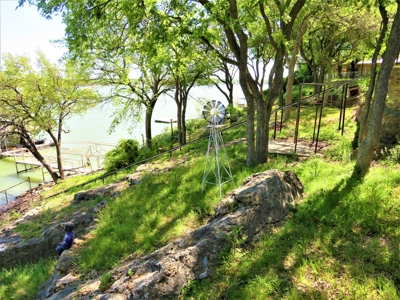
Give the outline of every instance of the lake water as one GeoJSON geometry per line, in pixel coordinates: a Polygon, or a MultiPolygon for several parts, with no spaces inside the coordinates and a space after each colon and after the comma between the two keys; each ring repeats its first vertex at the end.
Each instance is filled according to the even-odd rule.
{"type": "MultiPolygon", "coordinates": [[[[127,128],[122,125],[116,128],[115,132],[110,134],[109,130],[112,120],[112,113],[113,109],[110,105],[92,109],[81,116],[75,116],[67,121],[66,124],[71,131],[67,134],[63,134],[62,141],[62,148],[66,150],[82,153],[86,153],[95,149],[88,150],[93,143],[97,143],[104,144],[103,150],[110,150],[112,145],[116,145],[120,139],[136,139],[142,145],[144,130],[143,121],[137,123],[132,133],[129,133],[127,128]]],[[[6,204],[5,195],[2,191],[20,183],[30,178],[33,187],[37,186],[40,182],[43,182],[42,173],[40,170],[25,172],[16,174],[16,169],[13,158],[4,158],[0,160],[0,205],[6,204]]],[[[187,110],[186,118],[189,119],[201,117],[201,109],[206,102],[214,99],[218,100],[227,105],[227,102],[225,98],[216,87],[195,87],[190,94],[187,110]]],[[[153,136],[161,133],[165,130],[170,130],[170,124],[156,123],[155,120],[164,119],[176,119],[176,104],[172,98],[166,96],[160,98],[154,109],[152,120],[152,132],[153,136]]],[[[8,191],[10,199],[29,189],[29,184],[26,182],[8,191]]],[[[234,92],[234,99],[240,99],[244,97],[239,85],[236,85],[234,92]]],[[[50,176],[46,175],[45,180],[50,180],[50,176]]],[[[18,168],[22,171],[22,165],[18,168]]]]}

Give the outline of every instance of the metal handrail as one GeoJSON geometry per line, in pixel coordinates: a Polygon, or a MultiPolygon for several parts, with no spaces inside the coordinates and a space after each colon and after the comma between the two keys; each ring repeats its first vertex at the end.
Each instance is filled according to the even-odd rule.
{"type": "MultiPolygon", "coordinates": [[[[101,180],[102,180],[104,184],[104,179],[112,175],[116,176],[118,172],[129,169],[137,165],[139,165],[152,160],[161,156],[168,153],[172,156],[172,152],[202,140],[208,139],[210,137],[206,137],[200,138],[190,142],[184,145],[180,145],[156,155],[140,161],[134,163],[119,170],[107,173],[88,181],[55,194],[47,197],[50,198],[72,190],[73,189],[85,186],[85,185],[101,180]]],[[[358,80],[368,75],[368,74],[361,76],[341,84],[336,85],[328,89],[323,92],[316,95],[310,96],[303,99],[303,101],[314,97],[319,97],[320,95],[335,89],[342,86],[347,86],[348,84],[358,80]]],[[[298,106],[302,101],[298,101],[288,105],[282,106],[272,111],[271,115],[275,114],[279,111],[283,112],[284,109],[293,106],[298,106]]],[[[244,121],[223,129],[220,131],[225,131],[242,125],[246,123],[246,121],[244,121]]],[[[297,146],[297,140],[295,140],[295,150],[297,146]]],[[[283,121],[281,117],[281,123],[280,128],[282,128],[282,123],[283,121]]],[[[318,137],[317,135],[316,146],[318,143],[318,137]]],[[[275,131],[276,129],[276,118],[275,121],[275,131]]],[[[322,116],[322,109],[321,114],[322,116]]],[[[343,116],[344,119],[344,113],[343,116]]]]}
{"type": "MultiPolygon", "coordinates": [[[[100,180],[104,182],[105,178],[109,177],[113,175],[116,176],[120,172],[129,169],[133,167],[147,162],[164,155],[168,153],[172,156],[172,152],[183,148],[191,145],[202,140],[208,139],[210,137],[206,136],[206,137],[199,138],[184,145],[180,145],[153,156],[134,163],[130,165],[115,171],[107,173],[95,178],[57,193],[46,197],[46,199],[54,197],[72,190],[100,180]]],[[[282,119],[284,109],[294,106],[300,107],[301,100],[305,101],[305,100],[317,97],[318,100],[320,95],[324,96],[324,94],[339,87],[343,87],[347,91],[348,84],[357,81],[362,78],[367,76],[370,74],[366,74],[356,78],[334,86],[320,93],[301,99],[301,92],[300,95],[300,101],[295,102],[272,110],[271,115],[275,114],[275,126],[274,139],[275,139],[277,120],[277,114],[280,110],[282,114],[280,124],[280,129],[282,128],[283,118],[282,119]]],[[[339,130],[341,125],[342,119],[344,120],[344,111],[342,115],[342,109],[346,110],[345,109],[346,103],[344,98],[341,104],[341,113],[339,123],[339,130]]],[[[246,123],[246,121],[242,121],[232,126],[226,127],[220,131],[225,131],[234,128],[238,127],[246,123]]],[[[322,112],[322,104],[321,109],[318,128],[318,133],[320,125],[322,112]]],[[[317,149],[318,139],[318,135],[317,136],[316,140],[315,153],[317,149]]],[[[297,137],[295,137],[295,152],[297,145],[297,137]]],[[[315,134],[315,130],[316,122],[314,128],[314,136],[315,134]]],[[[296,130],[298,130],[298,123],[296,126],[296,130]]],[[[318,109],[318,102],[317,104],[317,111],[318,109]]],[[[317,118],[317,113],[316,114],[316,120],[317,118]]]]}
{"type": "Polygon", "coordinates": [[[13,195],[9,193],[7,195],[7,190],[9,190],[27,182],[29,183],[29,188],[30,192],[32,189],[31,180],[30,182],[30,177],[28,177],[28,179],[23,181],[8,188],[4,190],[0,191],[0,194],[4,193],[5,195],[6,204],[8,204],[9,203],[8,198],[8,196],[13,196],[13,195]]]}
{"type": "MultiPolygon", "coordinates": [[[[295,153],[297,149],[297,141],[300,117],[301,102],[310,99],[315,98],[317,99],[316,108],[316,112],[314,124],[313,142],[315,142],[315,148],[314,153],[316,154],[317,150],[319,134],[321,123],[322,111],[324,98],[325,94],[329,94],[329,92],[337,89],[343,86],[343,92],[342,102],[340,103],[339,130],[342,129],[341,133],[343,136],[343,132],[346,106],[348,85],[365,77],[369,76],[369,74],[366,74],[340,84],[335,85],[328,89],[324,89],[323,91],[319,93],[302,99],[302,90],[300,89],[299,97],[299,101],[286,105],[277,108],[271,111],[271,115],[274,114],[275,115],[274,126],[274,140],[276,137],[276,130],[278,123],[280,130],[282,129],[283,119],[283,113],[284,109],[291,107],[297,106],[298,110],[297,111],[296,123],[295,134],[295,153]],[[279,110],[281,112],[281,116],[279,124],[277,121],[277,117],[279,110]],[[318,99],[322,99],[321,103],[319,103],[318,99]],[[319,115],[319,121],[317,120],[319,115]]],[[[308,84],[302,83],[301,85],[322,85],[324,84],[312,83],[308,84]]]]}

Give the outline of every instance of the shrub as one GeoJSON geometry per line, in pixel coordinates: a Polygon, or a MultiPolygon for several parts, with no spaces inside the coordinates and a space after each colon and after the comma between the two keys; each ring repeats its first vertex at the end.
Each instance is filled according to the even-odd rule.
{"type": "Polygon", "coordinates": [[[115,148],[110,151],[106,153],[105,158],[104,165],[107,172],[115,171],[122,168],[132,164],[136,161],[139,156],[139,143],[135,140],[128,139],[130,140],[120,140],[115,148]]]}

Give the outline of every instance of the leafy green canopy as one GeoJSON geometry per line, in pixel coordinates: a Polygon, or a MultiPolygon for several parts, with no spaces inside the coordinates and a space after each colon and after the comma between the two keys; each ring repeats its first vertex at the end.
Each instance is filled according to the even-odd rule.
{"type": "Polygon", "coordinates": [[[70,61],[61,66],[51,63],[42,52],[38,52],[36,65],[32,64],[29,58],[25,56],[13,56],[9,54],[4,55],[3,64],[0,73],[0,127],[6,135],[18,135],[23,143],[28,149],[48,170],[55,182],[58,176],[37,149],[34,140],[38,134],[45,132],[49,135],[56,147],[58,168],[61,172],[60,177],[64,178],[61,155],[61,144],[62,134],[68,131],[64,126],[64,121],[74,115],[82,113],[91,107],[97,104],[100,98],[94,87],[89,86],[90,78],[87,70],[80,65],[70,61]]]}

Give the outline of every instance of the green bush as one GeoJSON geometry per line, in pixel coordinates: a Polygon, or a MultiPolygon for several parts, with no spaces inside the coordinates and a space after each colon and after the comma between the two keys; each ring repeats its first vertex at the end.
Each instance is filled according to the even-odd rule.
{"type": "MultiPolygon", "coordinates": [[[[312,86],[308,86],[304,85],[302,88],[302,99],[303,99],[309,96],[314,93],[314,89],[312,86]]],[[[298,85],[297,85],[293,87],[292,96],[292,103],[298,102],[300,90],[300,86],[298,85]]],[[[305,102],[301,102],[305,105],[308,104],[305,102]]]]}
{"type": "Polygon", "coordinates": [[[227,114],[229,114],[231,124],[232,123],[237,122],[241,120],[246,114],[246,111],[242,109],[244,108],[239,107],[235,107],[231,104],[229,104],[227,108],[227,114]]]}
{"type": "Polygon", "coordinates": [[[139,143],[135,140],[128,139],[130,140],[120,140],[115,148],[106,153],[105,158],[104,164],[106,172],[112,172],[132,164],[138,159],[139,155],[139,143]]]}
{"type": "Polygon", "coordinates": [[[157,148],[153,146],[152,148],[148,148],[147,146],[144,146],[139,149],[139,153],[138,157],[136,161],[140,161],[148,158],[153,156],[157,154],[157,148]]]}

